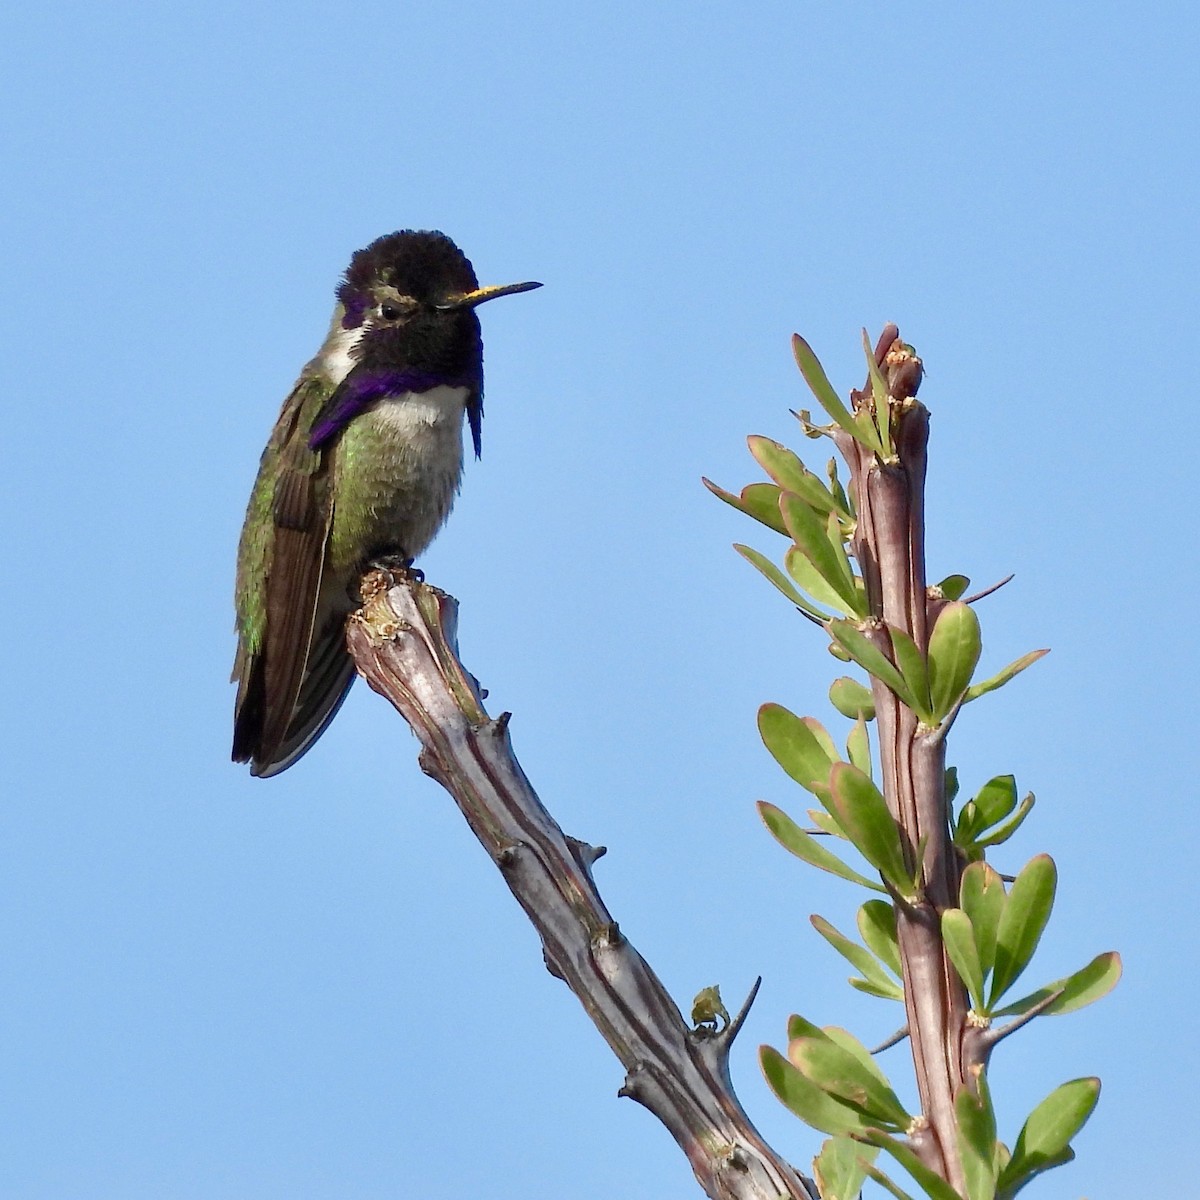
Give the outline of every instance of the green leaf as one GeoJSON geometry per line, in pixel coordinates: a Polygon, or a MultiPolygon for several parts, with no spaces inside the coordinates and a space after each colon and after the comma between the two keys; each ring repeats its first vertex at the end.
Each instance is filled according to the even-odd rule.
{"type": "Polygon", "coordinates": [[[872,776],[872,765],[870,743],[865,720],[861,716],[856,722],[847,739],[847,758],[856,767],[868,776],[872,776]]]}
{"type": "Polygon", "coordinates": [[[945,909],[941,917],[941,929],[943,941],[950,959],[968,991],[973,1009],[980,1014],[984,1011],[983,996],[984,977],[971,920],[962,909],[945,909]]]}
{"type": "Polygon", "coordinates": [[[969,587],[970,581],[968,577],[960,574],[951,574],[933,586],[942,598],[949,601],[959,600],[969,587]]]}
{"type": "Polygon", "coordinates": [[[882,1126],[904,1130],[912,1120],[889,1085],[879,1080],[877,1072],[867,1069],[855,1053],[827,1039],[801,1038],[789,1044],[788,1057],[802,1073],[831,1097],[882,1126]]]}
{"type": "Polygon", "coordinates": [[[972,701],[1002,686],[1018,674],[1049,653],[1047,648],[1028,653],[1012,663],[995,675],[988,679],[970,686],[965,692],[964,703],[972,701]]]}
{"type": "Polygon", "coordinates": [[[785,553],[784,562],[786,570],[794,581],[819,603],[833,609],[838,613],[844,615],[854,612],[851,607],[837,590],[826,581],[804,552],[797,545],[791,545],[785,553]]]}
{"type": "Polygon", "coordinates": [[[1071,1081],[1057,1088],[1033,1110],[1020,1132],[1010,1160],[1002,1172],[999,1181],[1000,1189],[1010,1194],[1036,1174],[1071,1158],[1069,1142],[1082,1127],[1095,1108],[1100,1093],[1100,1080],[1094,1076],[1071,1081]]]}
{"type": "Polygon", "coordinates": [[[857,977],[850,977],[848,981],[849,985],[856,990],[873,997],[893,1001],[903,1002],[904,996],[903,990],[900,985],[893,983],[882,985],[857,977]]]}
{"type": "Polygon", "coordinates": [[[868,1128],[861,1135],[864,1140],[887,1151],[918,1183],[932,1200],[962,1200],[953,1187],[923,1163],[908,1144],[880,1130],[868,1128]]]}
{"type": "MultiPolygon", "coordinates": [[[[841,599],[844,611],[865,615],[865,604],[857,587],[838,534],[831,537],[826,526],[810,506],[792,492],[781,492],[780,509],[787,529],[797,545],[819,574],[841,599]]],[[[834,529],[839,529],[836,516],[830,514],[834,529]]]]}
{"type": "Polygon", "coordinates": [[[981,653],[981,636],[978,618],[971,607],[961,602],[952,602],[942,607],[930,636],[927,656],[931,699],[935,723],[943,720],[958,702],[969,684],[981,653]]]}
{"type": "Polygon", "coordinates": [[[708,490],[728,504],[776,532],[786,535],[787,531],[778,504],[780,489],[774,484],[758,483],[747,485],[737,497],[704,477],[702,481],[708,490]]]}
{"type": "Polygon", "coordinates": [[[953,766],[945,768],[944,777],[944,785],[947,803],[952,803],[958,795],[959,789],[959,784],[957,768],[953,766]]]}
{"type": "Polygon", "coordinates": [[[830,798],[826,806],[863,857],[887,879],[896,890],[906,895],[913,891],[913,880],[904,858],[899,827],[889,811],[882,794],[866,774],[849,763],[837,763],[830,774],[830,798]]]}
{"type": "Polygon", "coordinates": [[[787,1037],[789,1042],[802,1037],[828,1037],[825,1031],[799,1014],[793,1014],[788,1018],[787,1029],[787,1037]]]}
{"type": "Polygon", "coordinates": [[[919,718],[927,725],[933,724],[927,666],[925,658],[910,635],[898,628],[888,625],[887,629],[891,639],[894,660],[917,704],[915,710],[919,718]]]}
{"type": "Polygon", "coordinates": [[[1062,992],[1040,1015],[1062,1015],[1079,1009],[1101,998],[1113,989],[1120,978],[1122,969],[1120,957],[1116,952],[1104,952],[1078,971],[1047,985],[993,1014],[998,1017],[1023,1015],[1054,992],[1062,992]]]}
{"type": "Polygon", "coordinates": [[[810,808],[805,811],[817,828],[826,834],[840,839],[844,841],[848,841],[845,834],[832,816],[827,812],[821,809],[810,808]]]}
{"type": "Polygon", "coordinates": [[[758,712],[758,726],[761,738],[771,754],[789,776],[807,790],[816,794],[814,784],[825,784],[828,780],[831,766],[839,757],[827,732],[813,718],[801,719],[782,706],[775,704],[764,704],[758,712]]]}
{"type": "Polygon", "coordinates": [[[884,965],[888,967],[898,980],[902,977],[901,965],[897,939],[895,910],[891,904],[885,901],[872,899],[866,902],[858,910],[857,927],[866,945],[884,965]]]}
{"type": "Polygon", "coordinates": [[[694,997],[691,1018],[693,1026],[698,1027],[703,1025],[715,1028],[721,1025],[728,1026],[730,1022],[730,1015],[723,1003],[718,985],[711,985],[701,989],[694,997]]]}
{"type": "Polygon", "coordinates": [[[828,1140],[823,1144],[820,1154],[813,1161],[814,1176],[822,1200],[859,1200],[860,1191],[869,1166],[874,1160],[878,1152],[877,1148],[867,1147],[852,1139],[845,1137],[836,1137],[828,1140]]]}
{"type": "MultiPolygon", "coordinates": [[[[982,977],[986,979],[994,965],[996,941],[999,922],[1006,903],[1006,896],[1002,879],[996,871],[984,862],[976,862],[968,866],[963,873],[960,888],[960,905],[971,921],[982,977]]],[[[984,1012],[982,1006],[976,1011],[984,1012]]]]}
{"type": "Polygon", "coordinates": [[[830,492],[836,499],[841,510],[853,519],[855,514],[854,505],[847,495],[838,477],[837,459],[831,456],[826,465],[826,471],[830,492]]]}
{"type": "Polygon", "coordinates": [[[866,636],[853,622],[846,620],[833,620],[828,625],[829,631],[835,642],[843,648],[856,663],[891,689],[902,702],[915,712],[917,708],[917,701],[900,672],[877,645],[866,636]]]}
{"type": "Polygon", "coordinates": [[[829,691],[830,701],[840,714],[852,720],[857,720],[860,716],[869,722],[875,716],[875,706],[873,696],[870,690],[858,681],[848,676],[842,676],[834,680],[829,691]]]}
{"type": "Polygon", "coordinates": [[[959,1148],[966,1180],[968,1200],[993,1200],[996,1186],[996,1126],[990,1098],[984,1088],[976,1095],[969,1086],[961,1086],[955,1096],[955,1111],[959,1148]]]}
{"type": "Polygon", "coordinates": [[[993,1200],[996,1193],[996,1116],[991,1107],[991,1098],[983,1078],[982,1068],[975,1068],[980,1092],[973,1092],[970,1087],[962,1086],[954,1095],[954,1117],[958,1131],[959,1151],[962,1161],[962,1173],[966,1176],[967,1200],[993,1200]]]}
{"type": "Polygon", "coordinates": [[[963,806],[955,831],[956,844],[968,844],[981,832],[1005,818],[1016,807],[1017,801],[1015,777],[1011,775],[1002,775],[989,780],[975,797],[963,806]],[[960,833],[964,840],[959,842],[960,833]]]}
{"type": "Polygon", "coordinates": [[[985,836],[976,840],[975,844],[976,848],[981,849],[1000,844],[1012,837],[1034,806],[1035,798],[1033,794],[1029,793],[1022,800],[1016,812],[1010,820],[999,826],[985,836]]]}
{"type": "Polygon", "coordinates": [[[810,921],[823,938],[861,973],[865,980],[890,993],[897,990],[894,982],[869,950],[848,938],[824,918],[814,914],[810,917],[810,921]]]}
{"type": "Polygon", "coordinates": [[[831,619],[831,615],[816,607],[796,589],[779,568],[764,555],[748,546],[734,543],[734,549],[753,565],[781,592],[795,605],[824,623],[831,619]]]}
{"type": "Polygon", "coordinates": [[[842,402],[829,381],[819,361],[809,345],[800,335],[794,334],[792,341],[794,354],[802,375],[820,405],[837,425],[877,454],[882,453],[877,434],[872,438],[856,425],[854,418],[842,402]]]}
{"type": "Polygon", "coordinates": [[[885,460],[893,462],[894,458],[891,436],[891,426],[890,393],[877,361],[866,330],[862,329],[863,345],[867,361],[875,410],[874,425],[878,432],[885,460]]]}
{"type": "Polygon", "coordinates": [[[839,507],[837,500],[813,473],[809,471],[795,453],[773,440],[759,435],[753,435],[747,439],[750,450],[755,459],[781,489],[795,493],[821,513],[826,514],[839,507]]]}
{"type": "Polygon", "coordinates": [[[846,1029],[836,1026],[827,1026],[820,1031],[825,1039],[855,1056],[865,1070],[871,1073],[882,1087],[890,1086],[888,1079],[877,1059],[863,1043],[846,1029]]]}
{"type": "Polygon", "coordinates": [[[825,520],[825,535],[836,552],[844,576],[856,588],[856,594],[860,594],[863,600],[865,614],[865,587],[856,577],[848,552],[847,534],[838,513],[832,511],[825,520]]]}
{"type": "Polygon", "coordinates": [[[1034,953],[1052,909],[1056,885],[1056,869],[1052,859],[1046,854],[1035,856],[1021,871],[1011,887],[998,925],[993,978],[988,1006],[994,1006],[1025,969],[1034,953]]]}
{"type": "Polygon", "coordinates": [[[911,1196],[901,1188],[881,1170],[874,1166],[869,1166],[867,1170],[867,1176],[884,1188],[895,1200],[914,1200],[911,1196]]]}
{"type": "Polygon", "coordinates": [[[852,1108],[830,1096],[808,1078],[774,1048],[762,1045],[759,1052],[760,1065],[767,1082],[779,1100],[805,1123],[827,1134],[838,1135],[860,1132],[865,1126],[861,1116],[852,1108]]]}
{"type": "Polygon", "coordinates": [[[765,802],[760,802],[758,806],[761,817],[771,833],[784,848],[811,865],[848,881],[882,893],[886,890],[878,883],[867,878],[847,865],[842,860],[819,844],[816,839],[802,830],[781,810],[765,802]]]}

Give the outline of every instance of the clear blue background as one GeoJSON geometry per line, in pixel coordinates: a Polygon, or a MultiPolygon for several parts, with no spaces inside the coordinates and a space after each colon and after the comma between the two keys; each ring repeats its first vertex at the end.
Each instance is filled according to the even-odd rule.
{"type": "Polygon", "coordinates": [[[511,725],[524,767],[567,831],[611,847],[597,875],[617,919],[683,1004],[712,982],[735,1004],[760,972],[766,981],[733,1062],[740,1094],[769,1140],[805,1167],[820,1141],[778,1106],[757,1075],[755,1046],[780,1042],[790,1010],[879,1039],[898,1024],[896,1009],[848,991],[844,968],[806,923],[815,910],[847,928],[857,896],[784,855],[756,822],[753,800],[805,806],[757,741],[753,712],[766,699],[823,715],[834,664],[817,635],[728,548],[735,539],[774,549],[771,537],[706,495],[700,474],[736,487],[756,476],[743,436],[770,433],[823,463],[827,447],[803,442],[787,409],[807,404],[787,342],[803,330],[842,391],[862,381],[859,329],[894,319],[926,359],[932,424],[930,571],[1017,580],[983,606],[986,668],[1043,644],[1055,652],[1031,674],[962,716],[950,748],[968,789],[1005,770],[1040,796],[1033,821],[996,862],[1008,870],[1044,849],[1060,864],[1060,902],[1029,984],[1056,977],[1111,946],[1125,953],[1126,979],[1112,998],[1078,1016],[1039,1022],[998,1051],[991,1076],[1009,1139],[1033,1103],[1063,1079],[1098,1072],[1105,1091],[1074,1165],[1033,1189],[1043,1196],[1185,1195],[1193,1188],[1196,1066],[1195,668],[1197,168],[1195,5],[564,4],[47,3],[9,8],[0,39],[5,184],[0,202],[7,560],[0,956],[0,1195],[20,1200],[698,1195],[683,1157],[650,1115],[615,1096],[622,1072],[567,991],[543,971],[536,939],[447,797],[418,771],[409,730],[361,686],[313,754],[280,779],[261,783],[228,763],[233,551],[258,454],[292,378],[322,338],[338,276],[353,250],[395,227],[442,227],[462,244],[486,283],[539,278],[546,288],[483,310],[489,380],[483,462],[470,466],[455,517],[423,563],[430,579],[461,598],[461,651],[511,725]]]}

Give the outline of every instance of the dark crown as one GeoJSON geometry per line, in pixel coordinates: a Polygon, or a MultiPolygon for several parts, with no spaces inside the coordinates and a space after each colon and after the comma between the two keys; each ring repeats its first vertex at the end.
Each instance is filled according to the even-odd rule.
{"type": "Polygon", "coordinates": [[[379,238],[354,254],[337,294],[352,324],[358,324],[362,313],[371,302],[370,289],[375,286],[391,285],[402,295],[408,295],[420,301],[430,301],[452,293],[467,293],[479,287],[472,264],[450,238],[438,231],[402,230],[379,238]]]}

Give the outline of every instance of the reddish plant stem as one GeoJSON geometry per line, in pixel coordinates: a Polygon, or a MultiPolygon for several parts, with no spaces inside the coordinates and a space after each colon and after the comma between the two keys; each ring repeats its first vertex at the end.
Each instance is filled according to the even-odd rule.
{"type": "MultiPolygon", "coordinates": [[[[896,903],[898,940],[903,972],[907,1018],[919,1097],[927,1129],[913,1132],[913,1147],[930,1166],[962,1193],[966,1182],[957,1145],[954,1096],[963,1082],[961,1048],[968,1007],[967,995],[945,952],[940,931],[940,911],[958,902],[959,864],[951,841],[945,787],[944,736],[919,725],[916,715],[884,684],[873,679],[883,790],[889,808],[902,829],[910,866],[921,847],[921,894],[916,903],[896,903]]],[[[916,386],[909,371],[902,401],[892,400],[895,462],[881,463],[872,452],[840,430],[833,435],[849,466],[858,519],[852,547],[863,577],[871,614],[863,630],[887,656],[893,657],[888,626],[907,632],[922,652],[927,651],[930,624],[924,555],[924,487],[929,423],[927,410],[912,397],[916,386]]],[[[889,325],[876,347],[876,359],[881,368],[898,339],[898,329],[889,325]]],[[[872,405],[870,387],[851,396],[856,410],[872,405]]]]}

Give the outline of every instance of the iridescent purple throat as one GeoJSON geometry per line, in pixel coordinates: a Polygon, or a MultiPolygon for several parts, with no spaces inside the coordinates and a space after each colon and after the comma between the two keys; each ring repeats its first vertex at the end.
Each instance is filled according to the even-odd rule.
{"type": "Polygon", "coordinates": [[[333,394],[319,414],[309,438],[309,449],[319,450],[359,415],[377,401],[409,392],[422,393],[440,386],[469,387],[476,382],[466,377],[454,379],[432,372],[417,369],[369,368],[360,365],[354,368],[333,394]]]}

